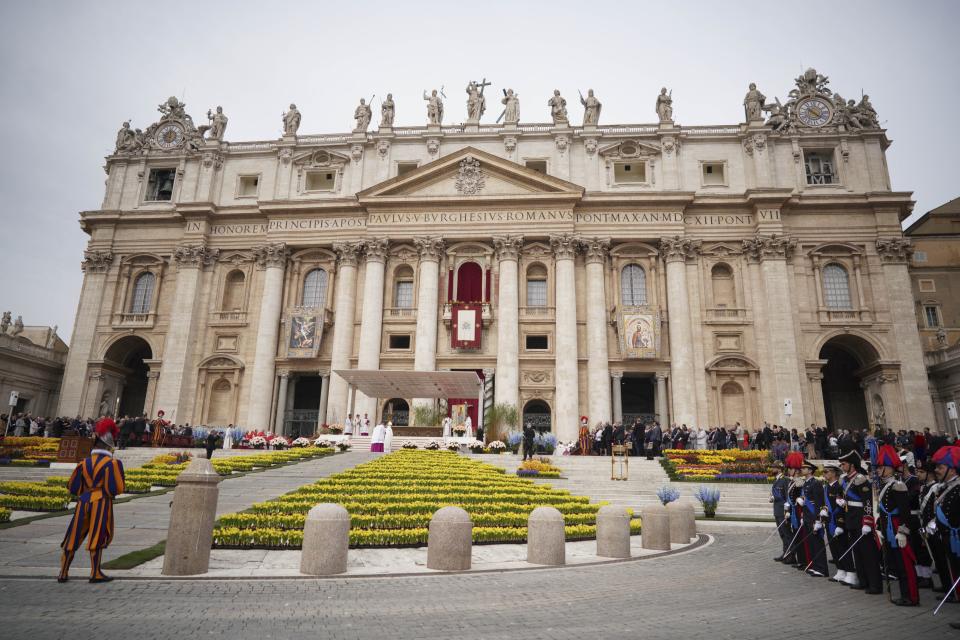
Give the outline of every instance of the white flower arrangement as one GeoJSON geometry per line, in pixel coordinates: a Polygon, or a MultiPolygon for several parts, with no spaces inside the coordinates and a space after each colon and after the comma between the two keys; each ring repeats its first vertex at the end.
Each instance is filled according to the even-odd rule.
{"type": "Polygon", "coordinates": [[[281,436],[276,436],[270,440],[270,444],[276,449],[281,449],[285,448],[289,446],[289,441],[285,437],[281,436]]]}
{"type": "Polygon", "coordinates": [[[466,445],[472,451],[477,451],[482,452],[485,447],[484,443],[481,441],[476,439],[466,445]]]}
{"type": "Polygon", "coordinates": [[[456,452],[460,450],[461,445],[459,443],[451,442],[446,445],[447,450],[456,452]]]}
{"type": "Polygon", "coordinates": [[[267,440],[262,436],[255,436],[249,440],[249,445],[255,447],[262,446],[266,446],[267,440]]]}
{"type": "Polygon", "coordinates": [[[555,449],[554,453],[558,455],[570,455],[570,451],[572,451],[576,446],[574,442],[564,442],[558,441],[555,449]]]}
{"type": "Polygon", "coordinates": [[[489,443],[488,448],[492,450],[506,450],[506,445],[502,441],[496,440],[489,443]]]}
{"type": "Polygon", "coordinates": [[[333,448],[334,444],[332,441],[328,440],[321,436],[314,441],[314,445],[318,447],[327,448],[333,448]]]}
{"type": "Polygon", "coordinates": [[[416,449],[418,448],[417,444],[411,441],[407,440],[402,442],[401,447],[403,449],[416,449]]]}
{"type": "Polygon", "coordinates": [[[424,447],[424,449],[429,450],[438,450],[444,445],[440,441],[436,440],[430,440],[424,447]]]}
{"type": "Polygon", "coordinates": [[[293,441],[291,445],[293,447],[309,447],[312,443],[310,439],[305,437],[299,437],[293,441]]]}

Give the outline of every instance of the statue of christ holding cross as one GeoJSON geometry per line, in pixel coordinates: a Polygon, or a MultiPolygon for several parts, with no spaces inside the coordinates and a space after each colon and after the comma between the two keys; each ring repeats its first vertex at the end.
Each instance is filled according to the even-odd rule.
{"type": "Polygon", "coordinates": [[[486,109],[486,103],[483,91],[485,87],[491,85],[484,79],[479,83],[470,80],[465,92],[468,94],[467,109],[468,122],[478,123],[486,109]]]}

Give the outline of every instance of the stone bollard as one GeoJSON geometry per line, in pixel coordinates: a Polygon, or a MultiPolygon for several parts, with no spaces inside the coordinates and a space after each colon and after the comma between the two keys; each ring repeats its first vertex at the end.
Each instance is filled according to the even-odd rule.
{"type": "Polygon", "coordinates": [[[630,545],[630,517],[625,508],[609,505],[605,505],[598,510],[597,517],[597,555],[602,557],[619,558],[631,558],[630,545]]]}
{"type": "Polygon", "coordinates": [[[460,507],[448,506],[440,509],[435,512],[429,524],[427,568],[436,570],[447,571],[470,570],[472,558],[472,524],[469,514],[460,507]]]}
{"type": "Polygon", "coordinates": [[[301,555],[300,572],[309,575],[332,575],[347,572],[347,560],[349,543],[350,517],[346,509],[339,504],[324,503],[314,506],[308,513],[305,524],[301,555]]]}
{"type": "Polygon", "coordinates": [[[688,542],[691,542],[697,538],[697,534],[696,519],[694,505],[689,502],[684,502],[682,505],[685,513],[685,517],[684,519],[687,524],[687,534],[688,542]]]}
{"type": "Polygon", "coordinates": [[[205,458],[195,458],[179,476],[174,494],[166,542],[162,575],[178,576],[202,574],[208,572],[212,541],[212,535],[216,514],[220,477],[213,469],[211,461],[205,458]]]}
{"type": "Polygon", "coordinates": [[[670,519],[667,508],[660,504],[646,506],[641,512],[642,528],[642,545],[643,549],[660,550],[671,550],[670,519]]]}
{"type": "Polygon", "coordinates": [[[532,564],[549,565],[565,565],[565,530],[564,518],[560,511],[553,507],[542,506],[534,509],[528,518],[527,562],[532,564]]]}
{"type": "Polygon", "coordinates": [[[684,504],[675,501],[668,504],[666,508],[668,513],[670,542],[674,544],[690,544],[690,538],[689,531],[690,527],[687,521],[688,515],[688,510],[684,504]]]}

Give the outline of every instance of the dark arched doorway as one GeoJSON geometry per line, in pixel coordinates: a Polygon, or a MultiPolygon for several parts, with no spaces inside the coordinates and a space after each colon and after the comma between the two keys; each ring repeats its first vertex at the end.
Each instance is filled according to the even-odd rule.
{"type": "Polygon", "coordinates": [[[531,400],[524,405],[523,412],[522,421],[524,428],[528,423],[538,431],[551,431],[552,419],[551,410],[548,404],[541,400],[531,400]]]}
{"type": "Polygon", "coordinates": [[[861,338],[849,334],[831,339],[820,349],[819,358],[826,361],[822,369],[822,390],[826,423],[828,427],[836,429],[869,429],[869,417],[862,382],[862,370],[880,359],[874,347],[861,338]]]}
{"type": "Polygon", "coordinates": [[[382,421],[391,421],[394,426],[409,426],[409,406],[406,400],[399,398],[394,398],[387,401],[384,405],[382,415],[382,421]]]}
{"type": "MultiPolygon", "coordinates": [[[[104,366],[121,379],[115,409],[118,416],[143,414],[147,394],[149,365],[145,361],[152,359],[152,349],[146,341],[136,336],[127,336],[112,344],[104,356],[104,366]]],[[[108,411],[113,412],[115,407],[111,406],[108,411]]]]}

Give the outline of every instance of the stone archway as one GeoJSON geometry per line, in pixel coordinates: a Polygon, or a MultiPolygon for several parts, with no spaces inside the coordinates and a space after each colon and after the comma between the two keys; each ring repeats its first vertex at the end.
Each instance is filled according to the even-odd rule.
{"type": "Polygon", "coordinates": [[[532,399],[525,404],[523,408],[522,424],[524,427],[529,423],[538,431],[552,431],[552,414],[550,406],[546,401],[538,399],[532,399]]]}
{"type": "Polygon", "coordinates": [[[868,395],[872,397],[869,389],[874,383],[881,384],[889,379],[874,374],[879,372],[880,355],[875,347],[864,338],[851,334],[833,336],[822,345],[818,354],[822,366],[820,383],[823,401],[823,416],[827,426],[836,429],[867,429],[873,426],[876,418],[883,419],[884,411],[882,401],[878,406],[880,411],[874,411],[867,401],[868,395]]]}
{"type": "Polygon", "coordinates": [[[93,412],[88,409],[88,413],[114,413],[121,417],[126,415],[133,416],[144,414],[147,404],[150,368],[149,363],[153,355],[152,346],[144,339],[135,335],[128,335],[114,342],[105,352],[99,378],[101,386],[98,395],[98,404],[93,412]]]}
{"type": "Polygon", "coordinates": [[[722,385],[720,391],[721,403],[721,424],[725,427],[733,427],[739,422],[741,425],[748,424],[746,402],[743,388],[737,382],[729,381],[722,385]]]}

